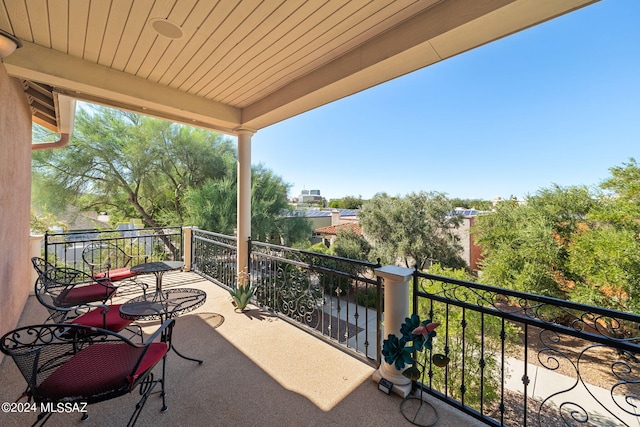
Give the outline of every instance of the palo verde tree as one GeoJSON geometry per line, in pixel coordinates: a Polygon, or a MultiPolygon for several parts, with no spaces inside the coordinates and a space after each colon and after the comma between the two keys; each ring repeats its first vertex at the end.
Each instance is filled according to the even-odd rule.
{"type": "Polygon", "coordinates": [[[452,231],[460,225],[461,219],[458,215],[452,215],[453,205],[442,193],[430,192],[410,193],[405,197],[391,197],[384,193],[375,195],[372,199],[364,203],[359,213],[361,226],[364,234],[384,263],[394,264],[400,260],[409,268],[416,264],[421,270],[433,263],[439,263],[446,267],[459,268],[465,265],[460,255],[461,249],[458,238],[452,231]]]}
{"type": "Polygon", "coordinates": [[[639,312],[640,305],[640,211],[637,199],[638,168],[633,159],[629,164],[611,169],[613,177],[603,182],[602,188],[615,191],[617,195],[613,197],[583,186],[563,187],[556,186],[540,190],[533,196],[528,197],[524,204],[508,201],[500,203],[494,213],[478,217],[473,232],[477,243],[483,248],[483,281],[492,285],[574,301],[618,310],[639,312]]]}
{"type": "Polygon", "coordinates": [[[479,216],[473,229],[475,240],[483,249],[483,281],[494,285],[522,291],[561,298],[565,298],[576,278],[567,266],[568,255],[568,246],[572,236],[580,225],[585,223],[587,215],[595,201],[586,187],[572,187],[564,188],[556,186],[549,189],[540,189],[536,195],[527,197],[523,204],[513,200],[507,200],[498,204],[494,213],[479,216]]]}
{"type": "Polygon", "coordinates": [[[603,181],[600,186],[603,190],[613,192],[613,195],[601,195],[598,202],[589,213],[589,219],[572,237],[569,247],[569,268],[579,279],[570,293],[571,300],[626,311],[640,313],[640,168],[633,157],[629,162],[610,168],[611,176],[603,181]]]}
{"type": "Polygon", "coordinates": [[[147,226],[180,225],[184,223],[185,208],[183,199],[188,189],[201,185],[208,179],[217,180],[226,176],[233,170],[235,151],[230,141],[215,133],[108,108],[88,106],[77,111],[73,137],[68,146],[62,149],[37,151],[33,157],[33,171],[39,181],[46,181],[49,190],[61,194],[81,209],[105,210],[117,219],[140,218],[147,226]]]}

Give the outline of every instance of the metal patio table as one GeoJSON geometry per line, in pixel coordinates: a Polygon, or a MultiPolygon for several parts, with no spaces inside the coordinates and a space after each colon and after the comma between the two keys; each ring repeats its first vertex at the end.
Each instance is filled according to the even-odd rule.
{"type": "MultiPolygon", "coordinates": [[[[136,320],[159,320],[163,322],[167,319],[177,317],[192,311],[203,305],[206,300],[206,292],[202,290],[193,288],[176,288],[157,292],[152,295],[142,295],[128,301],[121,305],[120,310],[120,316],[127,319],[136,320]]],[[[178,351],[172,343],[171,348],[177,355],[185,359],[197,362],[201,365],[205,361],[185,356],[178,351]]]]}
{"type": "Polygon", "coordinates": [[[162,278],[164,274],[169,271],[181,270],[184,266],[184,262],[180,261],[156,261],[154,262],[149,262],[136,265],[130,268],[130,271],[139,274],[154,274],[156,278],[156,292],[162,291],[162,278]]]}

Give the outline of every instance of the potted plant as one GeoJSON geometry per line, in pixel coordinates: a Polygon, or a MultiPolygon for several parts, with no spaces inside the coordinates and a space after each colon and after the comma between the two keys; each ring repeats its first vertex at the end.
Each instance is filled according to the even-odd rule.
{"type": "MultiPolygon", "coordinates": [[[[432,341],[436,334],[435,329],[441,324],[428,319],[422,321],[418,315],[414,314],[409,318],[405,318],[400,330],[402,337],[398,338],[395,334],[391,334],[383,342],[382,356],[387,363],[402,371],[402,375],[415,382],[422,377],[422,381],[424,384],[424,376],[427,370],[427,364],[430,360],[435,366],[444,367],[449,363],[449,357],[443,354],[434,354],[430,357],[432,349],[432,341]],[[422,362],[418,359],[420,354],[423,355],[422,362]]],[[[427,426],[434,426],[438,419],[437,413],[434,407],[422,399],[422,387],[419,397],[408,396],[401,404],[401,411],[407,420],[416,425],[427,426]],[[429,408],[429,415],[421,414],[421,410],[429,408]],[[412,406],[412,401],[418,403],[412,406]]]]}
{"type": "Polygon", "coordinates": [[[252,286],[251,287],[250,274],[246,271],[238,273],[237,280],[232,286],[232,289],[229,291],[235,306],[238,311],[244,311],[254,294],[254,290],[252,286]]]}

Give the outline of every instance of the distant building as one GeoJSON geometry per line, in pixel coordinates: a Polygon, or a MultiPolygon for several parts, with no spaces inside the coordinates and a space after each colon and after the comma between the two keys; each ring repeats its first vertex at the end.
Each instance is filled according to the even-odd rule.
{"type": "Polygon", "coordinates": [[[355,231],[358,235],[362,235],[362,230],[358,223],[357,211],[344,209],[342,210],[334,209],[329,212],[325,211],[322,211],[330,214],[330,225],[319,227],[314,229],[314,237],[321,238],[323,243],[328,247],[333,244],[338,233],[344,229],[349,229],[355,231]]]}
{"type": "Polygon", "coordinates": [[[298,197],[298,203],[316,203],[321,202],[323,201],[323,197],[321,195],[320,190],[302,190],[300,195],[298,197]]]}
{"type": "Polygon", "coordinates": [[[462,248],[462,257],[470,268],[475,271],[480,270],[479,263],[481,259],[481,248],[476,244],[470,231],[470,229],[475,223],[476,218],[479,212],[474,209],[455,208],[453,214],[462,215],[462,222],[458,228],[453,231],[459,237],[462,248]]]}

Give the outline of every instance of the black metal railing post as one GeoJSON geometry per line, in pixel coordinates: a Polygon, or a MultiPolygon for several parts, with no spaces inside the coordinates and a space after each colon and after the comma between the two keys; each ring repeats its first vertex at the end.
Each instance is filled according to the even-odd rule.
{"type": "Polygon", "coordinates": [[[44,258],[47,262],[51,262],[49,261],[48,248],[48,241],[49,235],[48,231],[45,231],[44,238],[44,258]]]}
{"type": "Polygon", "coordinates": [[[252,256],[251,258],[252,250],[252,239],[250,235],[247,240],[247,267],[249,275],[251,272],[251,264],[252,256]]]}

